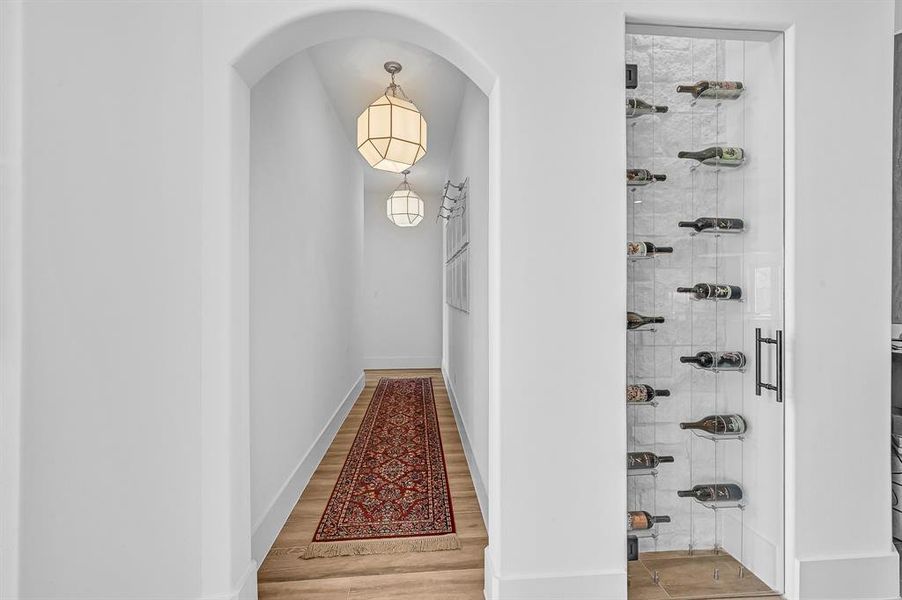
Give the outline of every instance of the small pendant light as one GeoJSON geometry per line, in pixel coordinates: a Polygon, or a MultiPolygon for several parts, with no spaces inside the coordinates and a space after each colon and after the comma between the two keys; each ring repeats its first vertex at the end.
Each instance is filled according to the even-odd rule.
{"type": "Polygon", "coordinates": [[[416,193],[412,191],[407,181],[408,169],[403,172],[404,180],[399,186],[389,197],[387,201],[387,217],[396,225],[402,227],[416,226],[421,222],[424,216],[424,202],[416,193]]]}

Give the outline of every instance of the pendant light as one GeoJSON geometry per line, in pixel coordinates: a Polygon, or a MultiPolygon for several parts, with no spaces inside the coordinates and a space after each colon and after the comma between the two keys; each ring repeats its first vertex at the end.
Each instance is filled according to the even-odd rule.
{"type": "Polygon", "coordinates": [[[391,75],[391,82],[383,94],[365,109],[358,118],[357,127],[357,145],[359,151],[369,164],[376,169],[400,173],[409,168],[425,155],[427,150],[427,123],[418,110],[395,81],[395,74],[401,71],[402,67],[398,62],[390,61],[384,64],[384,68],[391,75]]]}
{"type": "Polygon", "coordinates": [[[402,227],[416,226],[421,222],[424,216],[424,202],[416,193],[412,191],[407,181],[408,169],[403,172],[404,180],[399,186],[389,197],[387,201],[387,217],[396,225],[402,227]]]}

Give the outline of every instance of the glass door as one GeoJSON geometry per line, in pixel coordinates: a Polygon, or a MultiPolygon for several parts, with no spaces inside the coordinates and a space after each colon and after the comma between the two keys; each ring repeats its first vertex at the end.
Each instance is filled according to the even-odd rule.
{"type": "Polygon", "coordinates": [[[639,557],[630,563],[630,599],[639,600],[663,591],[677,597],[772,595],[783,590],[783,421],[781,352],[783,321],[783,45],[781,34],[630,25],[626,40],[627,63],[637,66],[637,86],[626,90],[628,239],[627,256],[628,282],[627,348],[628,534],[637,537],[639,557]]]}

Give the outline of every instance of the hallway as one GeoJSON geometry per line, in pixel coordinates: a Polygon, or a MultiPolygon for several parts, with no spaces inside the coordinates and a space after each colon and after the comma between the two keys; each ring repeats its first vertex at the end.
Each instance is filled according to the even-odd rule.
{"type": "Polygon", "coordinates": [[[483,598],[483,579],[484,549],[487,544],[487,534],[440,369],[423,370],[367,370],[366,385],[298,502],[258,572],[258,587],[260,600],[306,599],[327,600],[349,599],[362,600],[429,598],[435,600],[475,600],[483,598]],[[432,378],[458,535],[462,549],[447,551],[339,557],[304,560],[299,557],[313,535],[380,377],[424,377],[432,378]]]}

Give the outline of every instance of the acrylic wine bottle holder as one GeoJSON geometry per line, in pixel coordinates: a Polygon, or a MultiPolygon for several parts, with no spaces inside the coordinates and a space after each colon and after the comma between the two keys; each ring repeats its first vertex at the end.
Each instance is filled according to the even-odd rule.
{"type": "Polygon", "coordinates": [[[745,439],[745,433],[735,433],[713,434],[702,430],[692,429],[691,432],[697,437],[715,442],[726,441],[731,441],[735,440],[742,441],[745,439]]]}
{"type": "Polygon", "coordinates": [[[627,477],[657,477],[658,473],[657,469],[653,468],[651,469],[627,469],[627,477]]]}
{"type": "Polygon", "coordinates": [[[735,509],[744,510],[748,503],[743,499],[726,501],[706,501],[694,499],[694,502],[706,508],[714,511],[735,509]]]}

